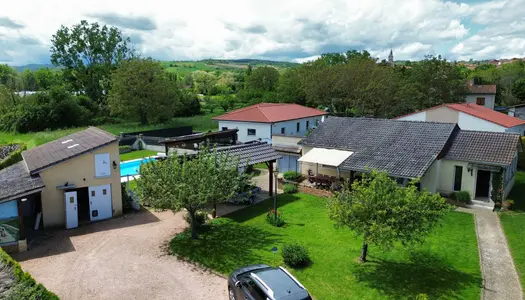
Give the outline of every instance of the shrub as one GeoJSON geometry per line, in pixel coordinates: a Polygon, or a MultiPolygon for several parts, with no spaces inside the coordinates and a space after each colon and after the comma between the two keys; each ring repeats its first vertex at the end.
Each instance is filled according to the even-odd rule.
{"type": "Polygon", "coordinates": [[[451,199],[456,200],[460,202],[465,203],[467,204],[471,202],[471,196],[469,192],[467,191],[456,191],[458,192],[454,192],[450,195],[451,199]]]}
{"type": "Polygon", "coordinates": [[[37,299],[44,300],[59,299],[56,295],[48,291],[43,285],[36,283],[29,273],[25,272],[21,269],[20,265],[1,249],[0,250],[0,277],[4,272],[4,276],[6,275],[11,278],[9,284],[5,279],[0,286],[8,289],[6,292],[4,289],[0,295],[3,299],[37,299]],[[3,287],[2,284],[6,284],[3,287]]]}
{"type": "Polygon", "coordinates": [[[282,227],[285,223],[284,219],[281,213],[270,208],[269,207],[266,217],[266,221],[271,225],[277,227],[282,227]],[[277,217],[275,217],[275,214],[277,214],[277,217]]]}
{"type": "MultiPolygon", "coordinates": [[[[22,152],[27,149],[26,145],[19,145],[14,148],[10,147],[15,150],[12,150],[14,151],[8,153],[6,157],[2,159],[0,159],[0,170],[8,167],[14,164],[23,160],[22,156],[22,152]]],[[[1,146],[0,146],[1,149],[3,147],[1,146]]]]}
{"type": "Polygon", "coordinates": [[[283,261],[288,265],[292,267],[298,267],[305,266],[310,261],[309,257],[308,252],[305,247],[298,244],[289,244],[283,246],[282,253],[283,261]]]}
{"type": "Polygon", "coordinates": [[[515,201],[514,203],[514,200],[512,200],[508,199],[510,200],[505,200],[503,203],[503,207],[508,210],[511,210],[513,205],[514,205],[515,201]]]}
{"type": "MultiPolygon", "coordinates": [[[[195,227],[197,228],[201,227],[205,224],[208,219],[208,213],[205,211],[197,211],[195,215],[195,227]]],[[[190,226],[191,224],[191,218],[189,213],[187,213],[184,215],[184,219],[190,226]]]]}
{"type": "Polygon", "coordinates": [[[297,186],[294,184],[285,184],[283,188],[284,193],[287,194],[293,194],[297,192],[297,186]]]}
{"type": "Polygon", "coordinates": [[[283,177],[287,180],[294,181],[298,181],[301,177],[301,173],[293,171],[288,171],[283,174],[283,177]]]}
{"type": "Polygon", "coordinates": [[[130,152],[133,150],[131,146],[127,145],[123,145],[125,146],[120,146],[119,149],[119,153],[122,154],[130,152]]]}

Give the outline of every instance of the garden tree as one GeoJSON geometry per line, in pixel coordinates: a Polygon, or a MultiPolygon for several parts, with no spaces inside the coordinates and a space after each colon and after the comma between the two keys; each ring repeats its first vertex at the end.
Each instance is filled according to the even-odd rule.
{"type": "Polygon", "coordinates": [[[445,103],[451,103],[464,102],[466,90],[466,78],[463,77],[459,69],[455,63],[453,64],[444,59],[439,56],[435,56],[429,55],[423,60],[412,65],[411,69],[406,73],[409,81],[418,92],[416,95],[406,95],[406,99],[412,99],[413,110],[419,110],[439,105],[445,103]]]}
{"type": "Polygon", "coordinates": [[[235,74],[232,72],[224,72],[220,74],[216,84],[216,87],[219,92],[224,94],[227,93],[231,93],[235,88],[235,74]]]}
{"type": "Polygon", "coordinates": [[[16,91],[20,90],[22,87],[22,81],[18,72],[13,68],[5,64],[0,64],[0,84],[4,85],[11,89],[11,90],[16,91]]]}
{"type": "Polygon", "coordinates": [[[108,100],[109,109],[112,114],[131,120],[138,120],[143,124],[147,124],[150,122],[164,122],[172,117],[174,106],[180,99],[180,94],[177,93],[177,88],[175,84],[169,80],[160,63],[156,62],[151,59],[141,59],[135,58],[121,63],[120,67],[114,71],[111,77],[112,83],[112,87],[109,93],[108,100]]]}
{"type": "Polygon", "coordinates": [[[34,75],[36,83],[38,90],[47,90],[49,89],[53,86],[62,84],[61,73],[60,71],[54,71],[48,68],[41,68],[34,72],[34,75]]]}
{"type": "Polygon", "coordinates": [[[101,26],[97,23],[91,23],[83,20],[78,24],[74,25],[70,28],[63,26],[52,36],[51,61],[55,66],[59,66],[63,68],[64,80],[71,85],[74,91],[84,93],[102,106],[106,105],[106,96],[110,86],[110,76],[112,71],[123,61],[134,56],[134,52],[130,45],[130,39],[122,37],[122,32],[116,27],[101,26]]]}
{"type": "Polygon", "coordinates": [[[34,72],[28,69],[25,69],[22,73],[22,89],[25,91],[34,91],[38,90],[38,88],[34,72]]]}
{"type": "Polygon", "coordinates": [[[290,103],[294,103],[304,105],[306,104],[306,95],[301,87],[300,70],[299,68],[290,68],[285,71],[280,77],[277,89],[278,94],[278,98],[280,102],[290,103]]]}
{"type": "Polygon", "coordinates": [[[404,245],[422,242],[442,217],[449,211],[450,207],[439,194],[431,194],[424,190],[419,192],[413,180],[406,188],[399,185],[385,173],[373,171],[369,174],[364,174],[362,180],[356,181],[350,187],[347,183],[340,192],[336,192],[333,198],[329,198],[328,205],[329,217],[339,226],[346,226],[357,234],[363,237],[362,253],[360,258],[362,262],[366,262],[369,244],[374,244],[387,249],[392,247],[394,243],[399,242],[404,245]]]}
{"type": "Polygon", "coordinates": [[[195,92],[202,94],[207,95],[211,93],[213,87],[217,81],[217,77],[213,74],[205,71],[197,70],[192,73],[193,84],[195,92]]]}
{"type": "Polygon", "coordinates": [[[521,103],[525,102],[525,79],[521,79],[516,81],[515,81],[512,86],[512,93],[521,103]]]}
{"type": "Polygon", "coordinates": [[[246,89],[265,91],[274,91],[276,90],[279,78],[279,73],[276,68],[272,67],[262,66],[264,67],[259,67],[252,71],[251,75],[246,78],[246,89]]]}
{"type": "Polygon", "coordinates": [[[238,172],[239,160],[224,153],[219,153],[214,150],[204,150],[192,157],[185,157],[172,156],[164,161],[156,161],[143,165],[139,171],[141,177],[138,181],[138,190],[139,196],[143,201],[147,201],[154,209],[171,210],[175,213],[184,209],[190,214],[192,239],[197,239],[195,220],[196,213],[214,204],[228,201],[233,195],[244,188],[249,182],[249,177],[245,172],[238,172]]]}
{"type": "Polygon", "coordinates": [[[227,109],[231,109],[233,108],[235,104],[235,100],[232,95],[228,94],[226,94],[222,96],[218,101],[219,106],[224,109],[225,112],[229,110],[227,109]]]}

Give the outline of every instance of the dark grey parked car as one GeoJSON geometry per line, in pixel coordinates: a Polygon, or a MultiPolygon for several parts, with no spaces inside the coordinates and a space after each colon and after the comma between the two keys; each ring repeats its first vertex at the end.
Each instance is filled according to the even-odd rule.
{"type": "Polygon", "coordinates": [[[281,267],[275,268],[262,264],[244,267],[236,270],[228,277],[228,291],[230,300],[311,300],[311,297],[303,285],[292,276],[288,271],[281,267]]]}

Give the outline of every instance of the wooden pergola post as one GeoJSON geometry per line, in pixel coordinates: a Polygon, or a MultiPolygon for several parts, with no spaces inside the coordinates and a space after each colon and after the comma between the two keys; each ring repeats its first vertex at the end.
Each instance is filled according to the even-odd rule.
{"type": "Polygon", "coordinates": [[[350,179],[350,184],[352,184],[354,180],[355,171],[350,171],[350,176],[349,181],[350,179]]]}
{"type": "Polygon", "coordinates": [[[266,162],[267,168],[268,166],[269,174],[269,195],[272,196],[273,194],[273,161],[269,161],[271,162],[266,162]]]}

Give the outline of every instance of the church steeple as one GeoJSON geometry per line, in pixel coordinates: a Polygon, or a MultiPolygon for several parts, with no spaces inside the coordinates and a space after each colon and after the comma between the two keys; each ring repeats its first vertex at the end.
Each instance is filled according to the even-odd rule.
{"type": "Polygon", "coordinates": [[[392,48],[388,57],[388,62],[393,68],[394,64],[394,58],[392,48]]]}

